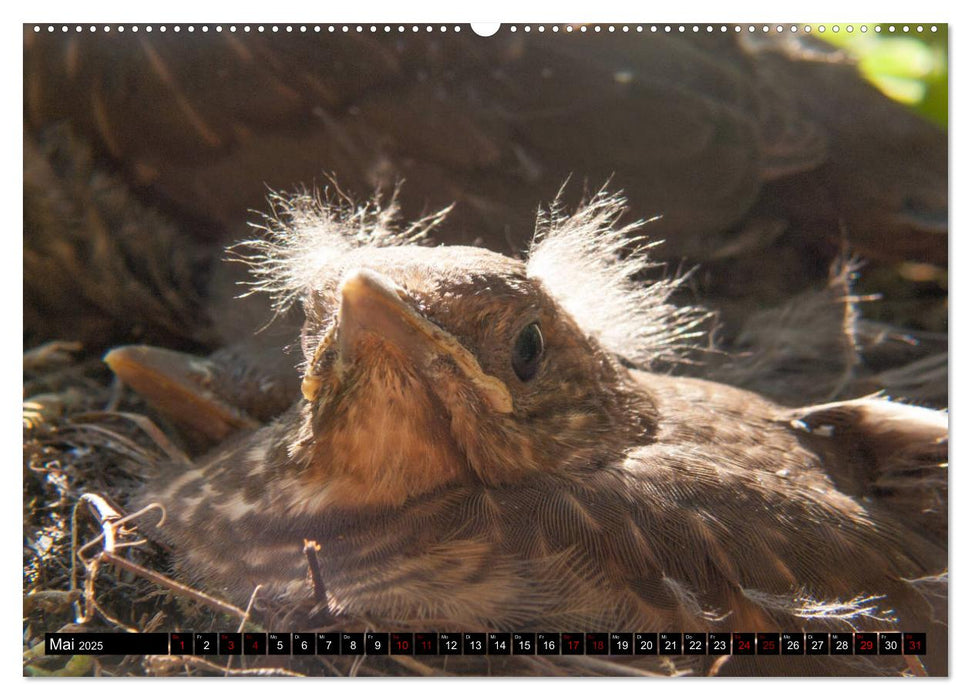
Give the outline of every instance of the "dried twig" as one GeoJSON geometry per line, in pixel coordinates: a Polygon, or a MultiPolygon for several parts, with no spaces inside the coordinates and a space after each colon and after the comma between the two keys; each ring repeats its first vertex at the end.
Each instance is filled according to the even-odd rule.
{"type": "Polygon", "coordinates": [[[610,676],[657,677],[670,677],[670,674],[648,671],[625,664],[620,664],[612,661],[591,656],[567,656],[557,660],[561,663],[571,666],[584,673],[592,675],[598,674],[610,676]]]}
{"type": "MultiPolygon", "coordinates": [[[[99,539],[103,539],[105,543],[105,550],[113,551],[115,542],[115,531],[112,523],[122,517],[104,498],[95,494],[84,493],[78,500],[72,512],[71,566],[70,583],[70,591],[77,590],[77,561],[90,543],[79,550],[77,545],[78,539],[78,529],[77,525],[78,511],[82,503],[88,504],[92,509],[102,527],[102,533],[99,539]]],[[[85,606],[83,611],[76,606],[76,615],[78,623],[82,624],[89,621],[95,612],[94,601],[94,582],[100,562],[96,557],[93,561],[84,561],[86,570],[84,597],[85,606]]]]}
{"type": "Polygon", "coordinates": [[[23,370],[37,372],[52,366],[67,364],[73,360],[73,355],[81,350],[83,346],[80,342],[72,341],[54,340],[31,349],[23,353],[23,370]]]}
{"type": "Polygon", "coordinates": [[[259,592],[262,588],[262,584],[258,584],[254,589],[250,597],[246,608],[243,614],[243,617],[237,629],[237,633],[242,633],[245,625],[248,620],[254,602],[259,592]]]}
{"type": "Polygon", "coordinates": [[[245,611],[231,604],[213,597],[177,582],[165,576],[110,553],[102,552],[98,558],[108,562],[179,594],[220,612],[246,619],[245,611]]]}
{"type": "MultiPolygon", "coordinates": [[[[249,607],[245,611],[235,606],[177,582],[165,576],[118,556],[115,552],[120,548],[133,546],[142,541],[117,543],[118,530],[128,522],[153,509],[159,509],[161,513],[160,525],[165,520],[165,511],[159,504],[151,504],[139,511],[123,517],[103,498],[95,494],[82,494],[74,509],[72,517],[72,553],[71,590],[77,590],[77,561],[82,561],[86,570],[84,593],[85,608],[77,611],[77,623],[82,624],[90,621],[96,611],[112,623],[124,628],[129,628],[108,615],[98,606],[94,592],[94,584],[103,561],[107,562],[220,612],[239,617],[241,621],[240,632],[249,616],[249,607]],[[77,548],[77,512],[82,503],[88,504],[93,510],[101,526],[101,535],[81,547],[77,548]],[[100,541],[104,542],[103,550],[91,559],[83,557],[86,550],[100,541]]],[[[254,597],[260,588],[259,585],[254,592],[254,597]]],[[[130,533],[126,530],[121,530],[125,535],[130,533]]]]}
{"type": "Polygon", "coordinates": [[[305,674],[295,672],[282,668],[275,667],[269,668],[266,667],[234,670],[224,668],[201,657],[193,656],[184,656],[182,657],[177,657],[183,664],[189,667],[220,673],[230,676],[276,676],[299,677],[306,677],[305,674]]]}
{"type": "Polygon", "coordinates": [[[362,655],[355,658],[347,675],[352,678],[357,676],[357,675],[365,661],[366,657],[362,655]]]}
{"type": "Polygon", "coordinates": [[[910,655],[906,655],[903,657],[908,668],[915,676],[922,677],[926,677],[928,674],[920,658],[910,655]]]}
{"type": "Polygon", "coordinates": [[[437,676],[452,676],[453,674],[444,672],[443,670],[433,668],[415,658],[406,656],[391,655],[387,658],[408,670],[419,675],[428,677],[437,676]]]}
{"type": "MultiPolygon", "coordinates": [[[[262,588],[262,584],[258,584],[254,589],[250,596],[248,603],[243,616],[237,629],[237,633],[242,633],[248,619],[254,603],[259,592],[262,588]]],[[[235,657],[229,656],[226,664],[224,668],[226,675],[230,674],[233,662],[235,657]]]]}
{"type": "Polygon", "coordinates": [[[123,418],[133,423],[154,442],[156,446],[164,452],[168,458],[180,464],[188,466],[192,464],[188,456],[183,452],[146,416],[127,412],[111,411],[93,411],[77,414],[71,417],[72,423],[89,428],[97,428],[97,426],[89,425],[85,421],[103,420],[107,418],[123,418]]]}
{"type": "Polygon", "coordinates": [[[723,655],[714,660],[707,673],[708,676],[718,676],[723,666],[731,660],[731,655],[723,655]]]}
{"type": "Polygon", "coordinates": [[[320,569],[316,552],[320,550],[320,546],[315,540],[304,539],[304,553],[307,559],[309,569],[313,586],[313,593],[315,602],[319,604],[326,600],[326,589],[320,569]]]}

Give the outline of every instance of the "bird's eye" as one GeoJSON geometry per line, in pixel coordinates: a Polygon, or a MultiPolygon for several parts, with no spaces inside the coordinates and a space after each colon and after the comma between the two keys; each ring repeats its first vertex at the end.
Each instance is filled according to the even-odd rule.
{"type": "Polygon", "coordinates": [[[532,323],[524,328],[517,337],[512,350],[512,366],[519,379],[524,382],[531,380],[537,373],[544,349],[544,342],[538,323],[532,323]]]}

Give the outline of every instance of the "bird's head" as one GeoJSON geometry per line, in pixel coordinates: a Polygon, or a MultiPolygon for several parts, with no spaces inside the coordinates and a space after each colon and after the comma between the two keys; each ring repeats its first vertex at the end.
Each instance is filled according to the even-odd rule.
{"type": "Polygon", "coordinates": [[[348,505],[394,505],[447,484],[474,480],[491,485],[514,482],[534,473],[588,469],[650,439],[657,421],[651,398],[631,385],[623,360],[637,365],[671,353],[701,319],[698,313],[675,309],[665,302],[675,281],[645,286],[630,279],[645,263],[639,252],[620,260],[620,248],[629,241],[628,229],[613,226],[624,202],[601,193],[575,215],[544,218],[527,261],[516,260],[481,248],[421,245],[418,240],[439,218],[426,219],[403,231],[389,225],[395,209],[332,204],[310,196],[288,199],[275,213],[252,258],[261,288],[272,293],[281,308],[299,298],[306,317],[301,334],[304,412],[289,456],[322,486],[321,499],[348,505]]]}

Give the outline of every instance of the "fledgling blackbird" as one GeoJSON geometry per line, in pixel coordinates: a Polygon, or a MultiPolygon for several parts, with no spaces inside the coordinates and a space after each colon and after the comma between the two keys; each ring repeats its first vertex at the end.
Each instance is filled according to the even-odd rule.
{"type": "MultiPolygon", "coordinates": [[[[930,673],[946,673],[946,617],[936,618],[934,602],[947,593],[947,414],[870,397],[791,410],[726,384],[650,372],[653,362],[675,358],[703,323],[703,312],[674,306],[668,299],[678,280],[648,284],[634,280],[648,262],[643,248],[630,253],[631,228],[618,225],[623,199],[600,192],[571,216],[556,209],[542,217],[525,262],[472,247],[428,247],[419,240],[437,217],[396,229],[393,208],[340,206],[308,195],[281,202],[264,238],[250,244],[257,289],[270,293],[279,312],[299,301],[306,318],[300,331],[302,396],[262,428],[245,410],[208,410],[228,394],[200,360],[179,365],[178,356],[143,346],[116,349],[106,360],[124,380],[190,422],[224,421],[213,434],[237,433],[191,468],[167,469],[149,483],[138,501],[162,503],[168,516],[158,535],[172,546],[183,577],[242,604],[259,583],[263,599],[279,606],[311,604],[339,619],[381,629],[495,630],[926,631],[934,653],[925,659],[930,673]],[[315,601],[303,547],[308,539],[319,544],[318,563],[326,594],[315,601]],[[187,403],[172,398],[173,385],[188,386],[205,374],[196,397],[187,403]]],[[[920,665],[903,657],[733,657],[722,673],[897,673],[920,665]]]]}

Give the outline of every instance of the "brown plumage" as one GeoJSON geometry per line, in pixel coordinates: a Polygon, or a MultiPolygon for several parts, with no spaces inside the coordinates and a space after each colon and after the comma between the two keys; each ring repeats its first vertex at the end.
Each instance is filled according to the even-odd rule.
{"type": "MultiPolygon", "coordinates": [[[[219,284],[209,275],[225,244],[238,239],[251,209],[262,208],[267,188],[288,189],[333,171],[349,191],[365,192],[406,180],[401,209],[409,217],[455,202],[443,241],[517,254],[528,244],[536,202],[548,200],[568,175],[575,174],[567,199],[576,202],[584,177],[595,184],[609,178],[628,193],[637,217],[663,216],[651,228],[661,257],[705,266],[695,282],[707,305],[719,311],[728,343],[753,314],[821,283],[844,244],[867,259],[859,289],[882,294],[867,315],[899,327],[881,336],[945,330],[948,193],[947,132],[880,93],[862,77],[850,55],[803,31],[766,32],[640,31],[632,23],[626,31],[568,31],[566,26],[501,31],[486,41],[464,26],[460,32],[336,31],[212,31],[158,31],[40,31],[24,27],[25,217],[25,331],[31,346],[56,338],[80,339],[91,352],[134,341],[193,350],[224,345],[220,313],[206,319],[219,284]],[[921,264],[922,282],[900,264],[921,264]],[[83,159],[75,142],[94,155],[83,159]]],[[[866,358],[874,374],[898,367],[915,346],[888,340],[866,358]]],[[[938,24],[934,46],[947,46],[947,26],[938,24]]],[[[946,405],[946,379],[941,371],[933,383],[946,405]]],[[[917,360],[931,351],[921,344],[917,360]]]]}
{"type": "MultiPolygon", "coordinates": [[[[300,333],[302,397],[263,428],[243,430],[188,470],[164,470],[137,500],[162,502],[169,516],[157,534],[173,547],[181,575],[235,601],[245,602],[257,585],[274,624],[302,628],[323,616],[343,629],[534,630],[900,630],[929,632],[931,673],[946,673],[946,618],[936,619],[933,603],[945,587],[947,415],[873,398],[790,410],[729,385],[650,372],[654,360],[672,360],[697,332],[706,315],[667,302],[677,281],[633,282],[646,261],[642,250],[622,252],[631,230],[615,226],[623,200],[600,193],[576,214],[545,217],[525,263],[477,248],[420,246],[420,239],[435,217],[400,232],[393,224],[393,209],[331,205],[308,197],[282,202],[263,240],[251,244],[248,258],[281,312],[298,300],[306,318],[300,333]],[[305,540],[315,540],[327,597],[314,601],[303,550],[305,540]]],[[[736,657],[721,669],[730,673],[896,673],[908,668],[902,657],[772,659],[736,657]]],[[[164,361],[154,349],[122,348],[107,356],[115,371],[146,394],[170,392],[150,377],[164,361]]],[[[206,392],[182,418],[204,424],[225,395],[208,374],[206,392]]]]}

